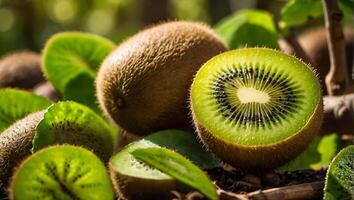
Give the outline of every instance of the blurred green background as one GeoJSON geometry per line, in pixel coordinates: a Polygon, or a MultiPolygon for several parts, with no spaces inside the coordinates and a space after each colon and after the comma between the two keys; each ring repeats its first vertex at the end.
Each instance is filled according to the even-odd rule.
{"type": "Polygon", "coordinates": [[[0,57],[5,54],[18,50],[31,49],[39,52],[47,39],[54,33],[66,30],[75,30],[91,32],[107,37],[118,43],[146,26],[163,21],[176,19],[183,20],[200,21],[213,25],[229,14],[243,8],[257,8],[267,10],[275,14],[276,19],[280,9],[286,2],[286,0],[0,0],[0,57]]]}

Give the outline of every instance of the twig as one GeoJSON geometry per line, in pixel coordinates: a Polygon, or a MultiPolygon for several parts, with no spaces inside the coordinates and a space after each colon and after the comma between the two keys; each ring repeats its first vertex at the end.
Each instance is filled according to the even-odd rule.
{"type": "Polygon", "coordinates": [[[278,188],[274,188],[262,191],[258,191],[247,194],[247,198],[254,200],[279,200],[300,199],[312,199],[316,198],[321,197],[323,189],[324,184],[322,180],[318,182],[306,183],[302,184],[283,187],[278,188]]]}
{"type": "Polygon", "coordinates": [[[311,199],[321,197],[324,185],[323,181],[317,181],[319,182],[305,183],[301,184],[270,189],[257,191],[253,192],[243,195],[225,191],[219,188],[218,192],[220,200],[274,200],[278,200],[301,199],[311,199]]]}
{"type": "Polygon", "coordinates": [[[344,94],[349,82],[347,71],[345,43],[344,38],[343,28],[341,22],[343,15],[341,11],[338,7],[337,0],[322,0],[323,4],[324,10],[325,23],[327,31],[327,38],[330,60],[330,71],[326,76],[325,81],[329,95],[339,95],[344,94]]]}
{"type": "Polygon", "coordinates": [[[345,134],[354,135],[354,94],[349,94],[347,95],[337,96],[329,97],[331,96],[324,97],[324,121],[321,132],[323,134],[327,134],[335,132],[339,134],[345,134]]]}

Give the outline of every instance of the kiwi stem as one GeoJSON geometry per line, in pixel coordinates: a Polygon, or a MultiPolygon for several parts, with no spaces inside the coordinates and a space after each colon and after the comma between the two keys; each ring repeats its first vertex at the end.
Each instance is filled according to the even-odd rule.
{"type": "Polygon", "coordinates": [[[340,95],[345,93],[347,89],[349,84],[349,80],[347,72],[346,53],[344,37],[343,28],[341,22],[343,14],[339,8],[336,0],[322,0],[323,5],[324,13],[325,24],[327,32],[327,40],[330,59],[330,70],[326,76],[325,82],[327,89],[329,95],[340,95]]]}
{"type": "Polygon", "coordinates": [[[305,183],[301,184],[282,187],[269,189],[252,192],[245,195],[236,194],[231,192],[228,192],[218,188],[218,194],[221,200],[244,200],[251,199],[260,200],[267,199],[278,200],[301,199],[312,199],[321,198],[323,193],[324,181],[319,181],[317,182],[305,183]]]}
{"type": "Polygon", "coordinates": [[[354,94],[347,94],[349,95],[335,96],[327,96],[323,98],[324,106],[324,122],[322,125],[321,134],[329,134],[335,132],[342,135],[345,134],[350,135],[354,135],[354,98],[354,94]]]}

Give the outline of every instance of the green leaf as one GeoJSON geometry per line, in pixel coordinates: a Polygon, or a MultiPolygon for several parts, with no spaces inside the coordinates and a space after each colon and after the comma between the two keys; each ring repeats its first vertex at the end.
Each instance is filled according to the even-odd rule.
{"type": "MultiPolygon", "coordinates": [[[[303,25],[311,18],[318,18],[323,16],[323,6],[321,0],[291,0],[281,9],[281,15],[280,28],[286,28],[303,25]]],[[[351,18],[353,12],[354,2],[349,0],[339,0],[338,5],[344,14],[344,23],[350,22],[351,18]]]]}
{"type": "Polygon", "coordinates": [[[27,91],[15,89],[1,89],[0,92],[0,133],[4,131],[8,127],[18,120],[23,118],[32,112],[36,112],[45,109],[52,104],[52,102],[42,97],[38,96],[33,93],[27,91]]]}
{"type": "Polygon", "coordinates": [[[181,155],[171,150],[164,148],[146,148],[144,149],[138,149],[132,152],[133,156],[138,159],[159,170],[169,175],[179,181],[199,191],[203,194],[208,198],[212,200],[218,199],[216,189],[208,177],[204,172],[191,162],[187,159],[181,155]]]}
{"type": "Polygon", "coordinates": [[[221,165],[221,160],[211,153],[205,151],[201,143],[197,140],[196,136],[192,133],[178,130],[163,130],[165,131],[160,131],[145,137],[143,139],[161,147],[165,147],[173,150],[179,153],[187,158],[202,169],[210,169],[222,166],[221,165]]]}
{"type": "Polygon", "coordinates": [[[338,138],[337,134],[333,133],[333,134],[320,137],[316,137],[306,150],[296,158],[278,169],[277,171],[283,172],[288,171],[292,171],[308,169],[318,170],[325,166],[328,166],[332,159],[335,155],[337,151],[338,145],[338,138]]]}
{"type": "Polygon", "coordinates": [[[327,171],[324,190],[324,200],[335,200],[339,199],[343,200],[346,199],[351,200],[349,199],[354,199],[354,189],[353,191],[354,185],[354,145],[350,145],[339,152],[333,160],[330,165],[327,171]]]}
{"type": "Polygon", "coordinates": [[[344,24],[348,24],[352,26],[353,19],[352,21],[352,19],[354,7],[354,1],[350,0],[339,0],[338,5],[341,11],[343,12],[344,16],[343,22],[344,24]]]}
{"type": "Polygon", "coordinates": [[[64,90],[63,99],[66,100],[72,100],[87,106],[94,110],[97,114],[101,112],[98,106],[96,98],[95,93],[94,77],[93,77],[89,74],[85,72],[82,72],[68,81],[64,90]]]}
{"type": "Polygon", "coordinates": [[[65,32],[63,33],[59,33],[51,37],[44,48],[42,61],[44,69],[44,72],[47,78],[60,93],[69,100],[76,100],[81,99],[81,102],[89,106],[94,105],[96,100],[92,94],[94,93],[94,80],[96,76],[98,68],[104,59],[114,48],[114,43],[102,37],[92,34],[76,32],[65,32]],[[80,79],[84,81],[84,83],[80,83],[80,79]]]}
{"type": "Polygon", "coordinates": [[[241,10],[228,17],[224,19],[218,24],[214,28],[217,33],[222,37],[231,49],[241,48],[246,46],[251,47],[259,46],[263,47],[278,48],[278,34],[274,22],[273,16],[269,13],[265,11],[255,10],[241,10]]]}
{"type": "Polygon", "coordinates": [[[280,25],[282,28],[286,28],[294,26],[298,26],[303,24],[307,22],[309,18],[315,18],[319,17],[323,15],[323,11],[322,4],[321,0],[291,0],[282,8],[281,13],[281,20],[280,25]]]}
{"type": "Polygon", "coordinates": [[[112,153],[115,144],[117,140],[117,130],[107,124],[107,122],[94,112],[85,106],[74,102],[66,101],[60,102],[49,107],[43,118],[37,126],[35,136],[33,142],[33,147],[32,151],[35,152],[45,147],[55,144],[69,144],[80,145],[92,150],[104,160],[108,160],[112,153]]]}

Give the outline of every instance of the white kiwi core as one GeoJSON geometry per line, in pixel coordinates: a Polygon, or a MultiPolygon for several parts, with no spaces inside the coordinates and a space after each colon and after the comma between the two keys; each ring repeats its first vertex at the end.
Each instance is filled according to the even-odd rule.
{"type": "Polygon", "coordinates": [[[239,100],[242,104],[251,103],[268,103],[270,99],[270,96],[265,92],[258,90],[254,88],[239,88],[237,92],[237,97],[238,95],[239,100]]]}

